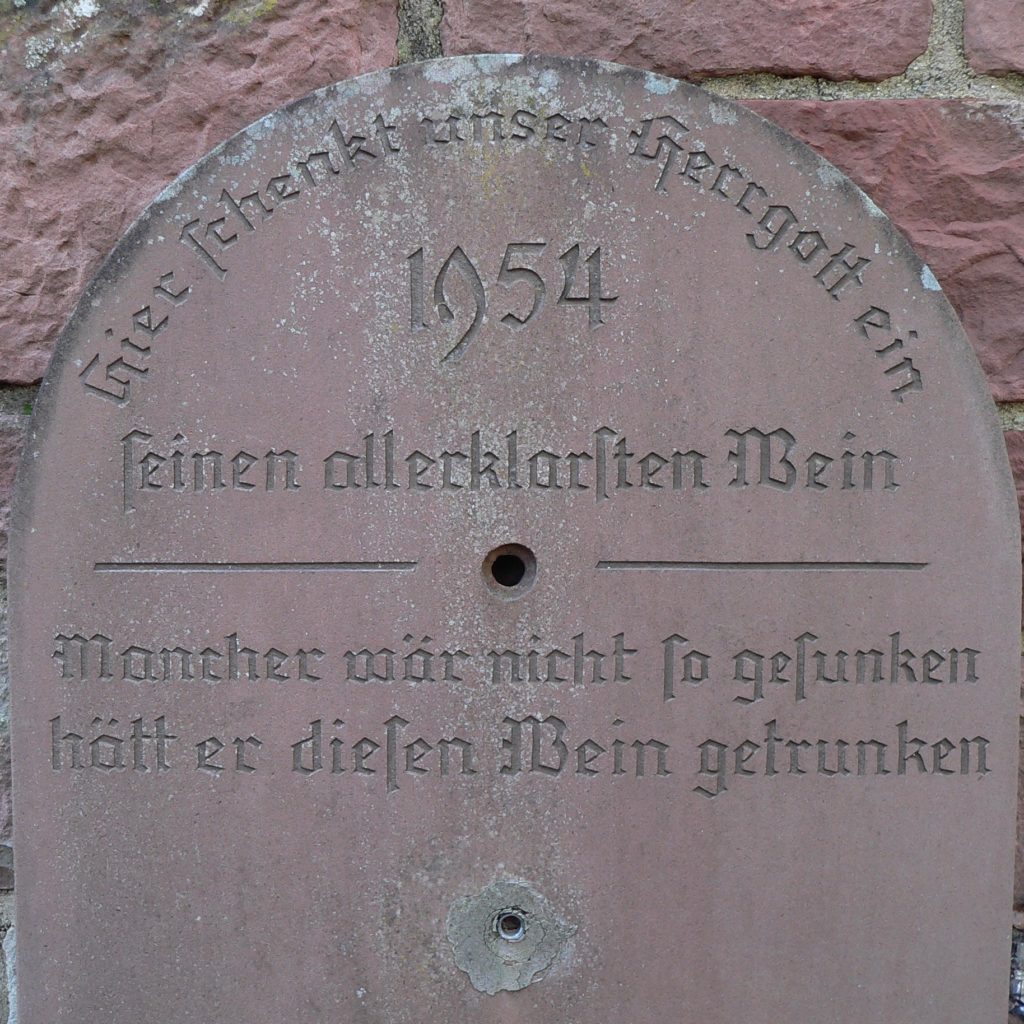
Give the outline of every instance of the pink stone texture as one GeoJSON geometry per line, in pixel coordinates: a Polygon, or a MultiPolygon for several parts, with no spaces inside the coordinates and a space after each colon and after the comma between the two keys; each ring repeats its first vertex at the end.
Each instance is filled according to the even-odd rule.
{"type": "Polygon", "coordinates": [[[926,49],[932,13],[931,0],[805,0],[796,4],[790,0],[739,0],[726,4],[713,0],[695,0],[682,4],[668,0],[640,0],[630,3],[606,0],[583,4],[573,0],[452,0],[446,4],[442,32],[446,54],[511,51],[593,56],[692,79],[742,73],[767,72],[785,75],[815,75],[831,79],[880,80],[900,73],[926,49]]]}
{"type": "Polygon", "coordinates": [[[747,105],[814,147],[861,186],[908,236],[933,272],[960,315],[989,380],[994,398],[1003,401],[1024,400],[1024,209],[1024,106],[950,100],[832,102],[752,101],[747,105]]]}
{"type": "Polygon", "coordinates": [[[969,63],[976,71],[997,75],[1024,71],[1024,18],[1019,0],[967,0],[964,11],[964,47],[969,63]]]}
{"type": "Polygon", "coordinates": [[[0,371],[7,382],[32,382],[40,379],[72,304],[127,225],[157,193],[202,154],[261,115],[324,84],[394,63],[397,19],[395,0],[272,0],[257,7],[225,3],[158,6],[139,0],[100,4],[91,18],[51,5],[0,17],[0,40],[7,36],[0,58],[0,248],[0,371]]]}

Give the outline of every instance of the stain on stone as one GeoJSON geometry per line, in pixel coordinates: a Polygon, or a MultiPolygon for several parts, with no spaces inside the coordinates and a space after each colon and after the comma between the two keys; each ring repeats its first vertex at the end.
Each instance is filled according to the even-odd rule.
{"type": "Polygon", "coordinates": [[[278,0],[256,0],[256,2],[248,2],[228,5],[228,9],[221,15],[221,20],[229,24],[242,27],[247,26],[258,19],[263,18],[275,12],[278,6],[278,0]]]}

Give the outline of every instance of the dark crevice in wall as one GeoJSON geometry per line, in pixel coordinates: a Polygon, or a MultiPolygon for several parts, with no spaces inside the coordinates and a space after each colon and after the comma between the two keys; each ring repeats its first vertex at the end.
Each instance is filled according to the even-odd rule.
{"type": "Polygon", "coordinates": [[[5,415],[30,416],[38,390],[38,385],[18,385],[6,383],[0,383],[0,415],[5,415]]]}

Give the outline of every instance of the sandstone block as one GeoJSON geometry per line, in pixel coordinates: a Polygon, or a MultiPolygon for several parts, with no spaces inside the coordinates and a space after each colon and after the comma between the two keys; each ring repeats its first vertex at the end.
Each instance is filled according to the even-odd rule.
{"type": "Polygon", "coordinates": [[[446,54],[514,51],[593,56],[682,77],[695,79],[740,73],[767,72],[788,75],[810,74],[836,80],[853,79],[879,80],[901,73],[926,47],[932,12],[930,0],[807,0],[798,4],[776,0],[739,0],[725,5],[714,0],[693,0],[683,5],[666,0],[645,0],[624,4],[610,0],[582,3],[573,0],[466,0],[447,4],[441,30],[446,54]]]}
{"type": "Polygon", "coordinates": [[[1024,103],[996,104],[951,100],[825,102],[803,101],[752,101],[748,105],[809,144],[853,178],[903,230],[932,270],[957,310],[976,349],[996,400],[1024,400],[1024,218],[1020,198],[1024,183],[1024,103]]]}
{"type": "Polygon", "coordinates": [[[157,6],[142,0],[119,0],[113,3],[33,7],[0,14],[0,81],[0,252],[0,378],[22,384],[39,379],[75,299],[127,225],[164,186],[217,142],[265,113],[324,84],[394,63],[397,19],[395,0],[293,0],[157,6]]]}
{"type": "Polygon", "coordinates": [[[996,75],[1024,71],[1024,20],[1021,16],[1021,8],[1018,0],[967,0],[964,12],[964,46],[969,63],[977,71],[996,75]]]}

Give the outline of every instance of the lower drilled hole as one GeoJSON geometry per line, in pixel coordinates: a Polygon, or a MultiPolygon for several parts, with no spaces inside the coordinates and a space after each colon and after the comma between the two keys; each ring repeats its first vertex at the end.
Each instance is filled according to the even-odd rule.
{"type": "Polygon", "coordinates": [[[521,940],[525,936],[526,926],[525,918],[521,912],[513,909],[499,912],[495,920],[495,929],[499,937],[505,941],[514,942],[521,940]]]}

